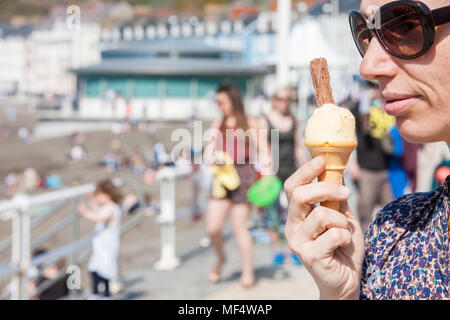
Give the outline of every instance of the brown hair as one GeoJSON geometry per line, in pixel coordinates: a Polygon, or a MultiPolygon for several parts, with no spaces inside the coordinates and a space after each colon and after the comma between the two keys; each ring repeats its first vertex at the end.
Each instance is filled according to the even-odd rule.
{"type": "MultiPolygon", "coordinates": [[[[237,123],[237,127],[246,131],[248,127],[247,117],[245,112],[243,100],[241,92],[236,86],[230,83],[225,83],[220,85],[216,93],[224,93],[228,96],[231,101],[233,111],[233,116],[235,116],[237,123]]],[[[224,116],[221,123],[220,130],[225,135],[227,116],[224,116]]]]}
{"type": "Polygon", "coordinates": [[[111,180],[107,179],[99,182],[98,183],[96,188],[95,193],[99,193],[99,192],[107,194],[111,199],[111,200],[117,204],[120,204],[123,198],[121,191],[113,184],[111,180]]]}

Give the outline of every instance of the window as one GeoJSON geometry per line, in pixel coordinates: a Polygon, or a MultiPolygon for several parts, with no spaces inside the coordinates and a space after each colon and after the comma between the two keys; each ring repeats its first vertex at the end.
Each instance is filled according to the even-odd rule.
{"type": "Polygon", "coordinates": [[[106,81],[106,89],[109,90],[113,90],[118,94],[124,97],[128,97],[127,84],[127,79],[125,78],[107,78],[106,81]]]}
{"type": "Polygon", "coordinates": [[[134,97],[139,98],[157,98],[159,95],[159,83],[158,79],[154,78],[135,78],[134,81],[134,97]]]}
{"type": "Polygon", "coordinates": [[[208,97],[214,94],[221,83],[221,82],[222,81],[217,78],[200,78],[198,81],[198,95],[196,95],[200,98],[203,98],[208,97]]]}
{"type": "Polygon", "coordinates": [[[224,83],[231,83],[237,86],[241,91],[244,98],[247,92],[246,84],[247,78],[239,78],[235,77],[231,78],[207,77],[203,77],[198,79],[198,98],[204,98],[216,93],[219,86],[224,83]]]}
{"type": "Polygon", "coordinates": [[[190,98],[191,96],[191,79],[189,78],[181,78],[176,77],[178,78],[167,78],[165,82],[166,88],[166,97],[169,98],[190,98]]]}
{"type": "Polygon", "coordinates": [[[89,97],[100,97],[100,80],[99,78],[95,78],[89,77],[85,79],[85,94],[89,97]]]}

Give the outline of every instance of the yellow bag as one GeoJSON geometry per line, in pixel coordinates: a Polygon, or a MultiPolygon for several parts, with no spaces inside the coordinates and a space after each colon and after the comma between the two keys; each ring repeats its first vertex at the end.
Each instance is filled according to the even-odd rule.
{"type": "Polygon", "coordinates": [[[228,189],[230,191],[235,190],[239,187],[240,183],[240,179],[236,169],[230,156],[225,152],[220,151],[215,153],[215,157],[218,164],[212,165],[211,170],[214,176],[212,188],[213,197],[220,199],[225,197],[228,189]]]}
{"type": "Polygon", "coordinates": [[[395,125],[396,121],[395,117],[388,115],[384,110],[374,107],[370,107],[370,115],[369,122],[371,135],[372,137],[380,139],[386,136],[389,132],[391,128],[395,125]]]}

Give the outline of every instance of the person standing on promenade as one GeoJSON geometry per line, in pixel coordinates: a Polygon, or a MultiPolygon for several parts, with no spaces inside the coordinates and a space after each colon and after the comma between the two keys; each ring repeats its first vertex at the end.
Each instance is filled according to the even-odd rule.
{"type": "Polygon", "coordinates": [[[79,212],[87,219],[96,223],[92,247],[92,253],[89,261],[88,268],[92,276],[93,298],[98,298],[100,291],[99,286],[103,284],[103,296],[107,298],[110,297],[110,281],[117,280],[118,276],[118,264],[120,244],[120,232],[121,218],[122,214],[120,204],[122,200],[122,195],[119,189],[109,180],[103,180],[97,184],[94,196],[89,199],[89,208],[82,202],[79,203],[78,208],[79,212]]]}
{"type": "MultiPolygon", "coordinates": [[[[302,165],[307,162],[307,156],[302,147],[298,123],[291,111],[292,93],[290,88],[279,88],[271,98],[272,110],[264,119],[263,124],[268,133],[267,138],[270,144],[273,137],[272,136],[272,130],[278,131],[278,147],[278,154],[272,154],[272,162],[278,162],[276,166],[278,169],[276,172],[277,177],[284,183],[297,169],[298,165],[302,165]]],[[[274,204],[264,208],[265,222],[270,239],[273,254],[272,261],[274,266],[281,266],[284,261],[284,255],[281,250],[280,235],[280,230],[285,223],[287,215],[286,208],[282,208],[280,201],[280,197],[286,196],[281,192],[279,197],[274,204]]],[[[292,257],[297,264],[299,261],[293,253],[292,257]]]]}
{"type": "MultiPolygon", "coordinates": [[[[216,170],[213,185],[212,197],[208,203],[206,218],[206,228],[218,259],[217,263],[210,272],[208,278],[210,282],[217,283],[220,279],[220,274],[225,261],[222,232],[229,212],[231,216],[232,227],[242,263],[242,273],[240,281],[240,286],[245,289],[254,285],[253,254],[253,247],[251,235],[248,229],[248,223],[251,211],[251,207],[246,195],[249,188],[256,181],[256,171],[252,162],[253,156],[261,145],[263,150],[268,152],[267,140],[259,139],[258,132],[261,126],[260,121],[246,115],[240,90],[232,84],[223,84],[218,89],[216,99],[219,108],[223,115],[221,120],[213,122],[211,128],[214,132],[211,142],[205,149],[205,158],[216,170]]],[[[270,168],[269,156],[262,160],[263,167],[270,168]]],[[[270,169],[265,173],[272,173],[270,169]]]]}

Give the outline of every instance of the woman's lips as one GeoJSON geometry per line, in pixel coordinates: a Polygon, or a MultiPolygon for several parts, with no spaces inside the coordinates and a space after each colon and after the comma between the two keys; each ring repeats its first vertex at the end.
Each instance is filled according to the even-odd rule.
{"type": "Polygon", "coordinates": [[[416,103],[419,98],[420,97],[414,96],[416,97],[385,97],[385,103],[384,108],[387,113],[392,116],[396,116],[400,115],[416,103]]]}

